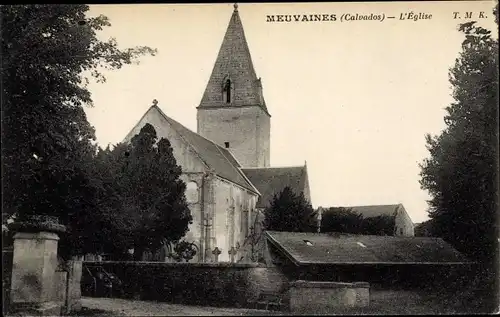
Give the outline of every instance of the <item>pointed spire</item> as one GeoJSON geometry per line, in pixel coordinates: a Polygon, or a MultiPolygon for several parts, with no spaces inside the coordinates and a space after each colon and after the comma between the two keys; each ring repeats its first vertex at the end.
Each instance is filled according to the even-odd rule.
{"type": "Polygon", "coordinates": [[[267,113],[265,102],[262,96],[262,89],[254,68],[250,52],[244,32],[243,27],[238,10],[238,6],[235,2],[233,12],[224,37],[208,83],[200,104],[198,108],[202,108],[250,106],[259,106],[267,113]]]}

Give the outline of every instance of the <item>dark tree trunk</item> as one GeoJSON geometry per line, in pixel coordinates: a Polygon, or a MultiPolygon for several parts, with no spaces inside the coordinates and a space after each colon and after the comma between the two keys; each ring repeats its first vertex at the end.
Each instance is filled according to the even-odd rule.
{"type": "Polygon", "coordinates": [[[142,259],[144,252],[145,251],[143,247],[137,246],[134,248],[134,252],[133,259],[135,261],[142,261],[142,259]]]}

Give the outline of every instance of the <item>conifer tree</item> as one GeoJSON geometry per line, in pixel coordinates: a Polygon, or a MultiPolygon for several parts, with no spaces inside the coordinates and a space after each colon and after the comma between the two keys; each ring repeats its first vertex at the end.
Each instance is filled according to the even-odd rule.
{"type": "Polygon", "coordinates": [[[286,187],[279,193],[274,195],[270,205],[264,212],[264,226],[265,230],[276,231],[301,232],[315,232],[314,211],[310,203],[304,197],[303,193],[295,194],[290,187],[286,187]]]}
{"type": "Polygon", "coordinates": [[[108,184],[109,188],[108,195],[113,195],[114,199],[102,202],[107,214],[112,221],[111,229],[114,233],[115,240],[122,248],[122,253],[130,247],[134,248],[135,259],[139,260],[145,250],[155,252],[162,245],[178,242],[185,234],[192,219],[185,197],[186,184],[180,179],[182,171],[176,162],[170,142],[162,137],[158,142],[155,128],[148,123],[131,140],[130,144],[119,144],[112,150],[101,150],[101,157],[105,162],[102,166],[105,170],[99,171],[110,180],[108,184]]]}

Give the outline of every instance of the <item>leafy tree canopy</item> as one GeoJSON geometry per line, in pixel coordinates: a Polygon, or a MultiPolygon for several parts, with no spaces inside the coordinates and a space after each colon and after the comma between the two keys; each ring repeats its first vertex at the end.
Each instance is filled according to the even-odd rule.
{"type": "Polygon", "coordinates": [[[498,141],[497,137],[498,121],[498,41],[492,38],[491,32],[479,26],[474,22],[468,22],[460,25],[459,31],[464,33],[465,38],[462,44],[462,50],[454,65],[450,70],[449,79],[452,85],[454,102],[445,109],[447,113],[445,117],[446,128],[437,136],[426,135],[427,148],[431,156],[421,163],[421,187],[431,194],[429,216],[432,220],[432,234],[445,239],[474,260],[489,261],[495,257],[497,246],[497,225],[496,203],[498,184],[498,141]]]}
{"type": "Polygon", "coordinates": [[[322,215],[321,226],[321,232],[335,232],[370,235],[393,235],[395,223],[393,217],[385,216],[381,216],[365,218],[360,214],[352,210],[352,208],[336,207],[332,207],[325,210],[322,215]]]}
{"type": "Polygon", "coordinates": [[[80,230],[85,220],[97,208],[96,197],[100,195],[98,189],[93,186],[96,181],[89,176],[96,150],[94,129],[87,120],[83,106],[92,105],[91,94],[86,85],[93,78],[103,82],[102,69],[118,69],[137,60],[142,55],[154,55],[156,51],[148,47],[119,49],[116,40],[100,41],[96,33],[111,25],[106,16],[90,17],[86,15],[89,7],[85,5],[10,5],[0,7],[2,20],[2,115],[3,211],[8,217],[16,214],[19,221],[31,215],[46,215],[58,217],[61,222],[72,227],[71,232],[80,230]]]}
{"type": "Polygon", "coordinates": [[[433,232],[432,225],[433,225],[433,221],[432,220],[428,220],[416,225],[414,230],[415,236],[425,237],[429,237],[432,236],[433,232]]]}

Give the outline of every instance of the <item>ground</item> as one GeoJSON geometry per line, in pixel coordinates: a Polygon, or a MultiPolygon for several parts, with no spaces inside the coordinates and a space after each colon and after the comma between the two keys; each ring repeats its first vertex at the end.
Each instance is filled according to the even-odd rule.
{"type": "MultiPolygon", "coordinates": [[[[86,310],[77,315],[94,316],[163,316],[198,315],[225,316],[278,315],[286,315],[286,312],[279,312],[259,310],[194,306],[177,305],[160,302],[148,301],[141,301],[111,298],[92,298],[86,297],[82,299],[82,306],[86,310]]],[[[344,314],[407,315],[442,314],[468,313],[465,308],[450,302],[446,297],[438,296],[421,291],[395,290],[379,290],[371,290],[370,306],[362,309],[339,311],[338,314],[344,314]]],[[[472,308],[469,313],[479,312],[472,308]]],[[[321,312],[316,312],[316,314],[321,314],[321,312]]]]}
{"type": "Polygon", "coordinates": [[[280,313],[261,310],[211,307],[193,306],[178,305],[152,301],[142,301],[111,298],[96,298],[84,297],[82,300],[83,311],[74,315],[81,316],[147,316],[236,316],[242,316],[277,315],[280,313]]]}

